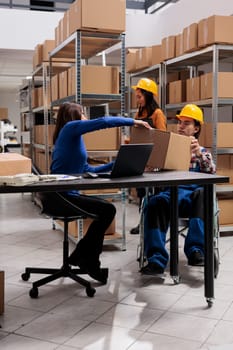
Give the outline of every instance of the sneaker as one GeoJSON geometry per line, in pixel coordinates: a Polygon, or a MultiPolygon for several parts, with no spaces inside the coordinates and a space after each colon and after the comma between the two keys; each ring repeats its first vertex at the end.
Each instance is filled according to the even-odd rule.
{"type": "Polygon", "coordinates": [[[164,269],[160,266],[155,263],[151,262],[149,262],[146,266],[141,269],[141,273],[145,274],[146,275],[160,275],[164,273],[164,269]]]}
{"type": "Polygon", "coordinates": [[[193,251],[188,259],[188,265],[195,266],[204,266],[204,257],[202,253],[200,252],[202,251],[197,250],[195,251],[193,251]]]}
{"type": "Polygon", "coordinates": [[[130,234],[135,234],[133,235],[138,234],[139,234],[139,225],[137,225],[137,226],[133,228],[130,230],[130,234]]]}

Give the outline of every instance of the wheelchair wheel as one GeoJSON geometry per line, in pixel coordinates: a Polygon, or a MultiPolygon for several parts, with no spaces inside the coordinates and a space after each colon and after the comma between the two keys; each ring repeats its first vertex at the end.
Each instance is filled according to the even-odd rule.
{"type": "Polygon", "coordinates": [[[219,257],[219,252],[218,248],[214,248],[214,277],[217,278],[219,271],[220,258],[219,257]]]}

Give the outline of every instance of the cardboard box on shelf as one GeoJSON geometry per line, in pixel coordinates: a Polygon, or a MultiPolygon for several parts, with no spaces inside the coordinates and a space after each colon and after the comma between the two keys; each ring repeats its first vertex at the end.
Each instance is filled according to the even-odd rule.
{"type": "Polygon", "coordinates": [[[183,55],[184,51],[183,42],[183,35],[181,34],[177,34],[175,37],[175,56],[177,57],[183,55]]]}
{"type": "Polygon", "coordinates": [[[64,72],[59,73],[58,78],[59,84],[58,82],[59,86],[59,98],[64,98],[68,96],[68,72],[66,71],[62,71],[64,72]]]}
{"type": "Polygon", "coordinates": [[[196,23],[192,23],[192,24],[184,28],[182,33],[183,39],[183,47],[184,53],[193,51],[197,50],[198,46],[198,24],[196,23]]]}
{"type": "Polygon", "coordinates": [[[16,153],[6,152],[8,153],[0,153],[0,175],[2,176],[15,175],[21,173],[31,173],[32,169],[31,168],[31,159],[16,153]]]}
{"type": "Polygon", "coordinates": [[[195,78],[187,79],[186,82],[186,100],[189,102],[196,101],[200,100],[200,77],[193,77],[195,78]]]}
{"type": "MultiPolygon", "coordinates": [[[[233,72],[218,72],[218,84],[217,89],[219,98],[233,98],[233,88],[232,90],[233,82],[233,72]]],[[[200,76],[200,87],[201,85],[200,98],[203,99],[208,99],[213,97],[213,73],[211,72],[207,73],[200,76]]]]}
{"type": "Polygon", "coordinates": [[[233,155],[231,154],[219,154],[217,157],[217,174],[230,177],[229,178],[229,183],[232,184],[233,184],[233,155]]]}
{"type": "MultiPolygon", "coordinates": [[[[233,133],[233,123],[225,122],[218,122],[217,125],[217,135],[216,146],[224,148],[225,147],[233,147],[233,141],[232,137],[233,133]]],[[[207,147],[212,147],[213,143],[213,124],[211,123],[205,123],[203,126],[203,131],[205,135],[204,138],[204,146],[207,147]]]]}
{"type": "Polygon", "coordinates": [[[5,300],[4,295],[5,295],[4,290],[4,271],[0,271],[0,315],[3,314],[4,310],[4,298],[5,300]]]}
{"type": "Polygon", "coordinates": [[[158,45],[152,45],[152,66],[155,65],[160,64],[158,63],[162,62],[162,45],[160,44],[158,45]]]}
{"type": "Polygon", "coordinates": [[[174,133],[173,132],[163,131],[156,129],[151,129],[151,130],[139,128],[131,128],[130,143],[153,143],[154,145],[151,155],[148,162],[148,166],[153,168],[157,168],[169,170],[189,170],[190,160],[191,156],[190,149],[191,141],[190,137],[185,136],[174,133]]]}
{"type": "Polygon", "coordinates": [[[186,101],[186,84],[185,80],[177,80],[179,81],[174,81],[169,83],[169,94],[168,92],[169,99],[169,103],[171,104],[175,103],[174,104],[186,101]]]}
{"type": "Polygon", "coordinates": [[[0,120],[3,119],[8,119],[8,108],[6,108],[0,107],[0,120]]]}
{"type": "Polygon", "coordinates": [[[85,30],[101,32],[116,33],[121,33],[125,31],[126,27],[126,18],[125,14],[126,10],[126,0],[100,0],[96,1],[90,0],[77,0],[71,4],[69,10],[69,36],[77,30],[85,30]]]}
{"type": "MultiPolygon", "coordinates": [[[[119,94],[120,89],[119,84],[119,78],[120,80],[119,71],[119,67],[106,66],[84,65],[81,68],[82,81],[81,82],[81,92],[89,94],[119,94]]],[[[76,70],[74,65],[73,67],[69,68],[67,73],[68,79],[68,87],[67,94],[70,96],[76,94],[76,70]]],[[[59,95],[61,90],[62,89],[61,82],[59,82],[59,95]]]]}
{"type": "MultiPolygon", "coordinates": [[[[45,143],[45,131],[46,125],[35,125],[34,128],[34,137],[35,143],[44,145],[45,143]]],[[[48,139],[47,141],[49,146],[53,145],[53,135],[55,128],[55,124],[50,124],[47,127],[48,135],[48,139]]]]}
{"type": "Polygon", "coordinates": [[[198,22],[198,47],[202,47],[210,45],[215,43],[226,44],[233,44],[233,39],[232,35],[233,27],[233,17],[231,16],[213,15],[198,22]]]}
{"type": "Polygon", "coordinates": [[[233,221],[232,217],[233,207],[233,199],[231,198],[227,198],[229,199],[218,199],[219,213],[219,224],[222,225],[232,225],[233,221]]]}
{"type": "Polygon", "coordinates": [[[83,93],[104,94],[119,94],[119,67],[103,66],[85,65],[81,67],[82,79],[82,84],[81,88],[83,93]]]}
{"type": "Polygon", "coordinates": [[[161,43],[162,47],[162,61],[170,59],[175,57],[176,52],[175,49],[175,37],[176,36],[173,35],[163,38],[161,43]]]}
{"type": "Polygon", "coordinates": [[[104,129],[84,134],[83,137],[86,147],[88,151],[109,150],[118,150],[120,145],[121,139],[120,128],[115,127],[117,128],[112,128],[104,129]]]}
{"type": "Polygon", "coordinates": [[[131,72],[135,72],[136,70],[136,54],[138,50],[138,49],[129,48],[128,50],[127,48],[126,59],[126,72],[131,73],[131,72]]]}
{"type": "Polygon", "coordinates": [[[136,70],[139,70],[147,68],[152,66],[152,47],[142,47],[144,48],[139,48],[136,53],[136,70]]]}

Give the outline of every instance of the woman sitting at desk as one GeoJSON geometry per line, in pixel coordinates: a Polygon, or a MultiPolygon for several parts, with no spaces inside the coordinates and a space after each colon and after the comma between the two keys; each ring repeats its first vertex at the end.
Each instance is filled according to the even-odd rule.
{"type": "MultiPolygon", "coordinates": [[[[170,218],[169,210],[170,196],[170,190],[168,187],[166,190],[150,197],[144,209],[144,240],[145,254],[147,258],[148,264],[140,270],[143,274],[162,274],[168,263],[168,253],[165,246],[166,242],[166,234],[168,229],[170,218]]],[[[184,251],[188,259],[188,265],[201,266],[204,264],[204,239],[203,206],[203,187],[194,184],[192,185],[183,185],[178,187],[178,202],[179,216],[189,218],[189,226],[187,236],[185,240],[184,251]]],[[[179,134],[191,137],[191,152],[190,171],[202,172],[211,174],[215,173],[215,166],[211,154],[204,148],[199,145],[198,138],[201,131],[201,125],[204,123],[202,110],[197,106],[193,104],[187,104],[177,116],[178,119],[177,130],[179,134]]]]}
{"type": "MultiPolygon", "coordinates": [[[[87,172],[94,172],[96,173],[111,170],[113,163],[111,162],[107,164],[96,166],[91,166],[87,161],[87,151],[83,140],[82,135],[86,133],[102,129],[117,127],[138,125],[150,128],[149,124],[146,122],[123,117],[105,117],[89,120],[84,116],[81,105],[74,103],[64,103],[58,110],[56,126],[53,137],[54,145],[54,149],[52,155],[51,174],[81,174],[87,172]]],[[[70,265],[78,266],[89,274],[93,278],[102,283],[107,283],[107,277],[100,268],[100,262],[99,257],[102,251],[104,236],[105,232],[115,217],[116,209],[113,204],[100,198],[80,194],[77,190],[73,190],[64,194],[65,198],[78,207],[92,214],[96,215],[98,219],[92,221],[84,237],[78,242],[76,247],[69,258],[70,265]]]]}

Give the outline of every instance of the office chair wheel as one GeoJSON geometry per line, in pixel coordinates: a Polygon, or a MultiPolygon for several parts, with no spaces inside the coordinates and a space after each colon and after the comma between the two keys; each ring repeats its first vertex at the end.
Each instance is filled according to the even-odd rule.
{"type": "Polygon", "coordinates": [[[28,273],[23,273],[21,276],[22,280],[24,281],[28,281],[30,277],[30,274],[28,273]]]}
{"type": "Polygon", "coordinates": [[[37,298],[38,296],[38,288],[37,287],[33,287],[30,291],[29,294],[31,298],[37,298]]]}
{"type": "Polygon", "coordinates": [[[86,287],[86,293],[88,297],[94,297],[94,295],[96,292],[96,290],[92,287],[88,286],[90,287],[86,287]]]}

